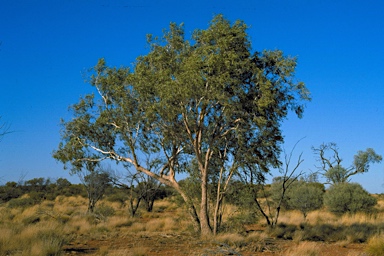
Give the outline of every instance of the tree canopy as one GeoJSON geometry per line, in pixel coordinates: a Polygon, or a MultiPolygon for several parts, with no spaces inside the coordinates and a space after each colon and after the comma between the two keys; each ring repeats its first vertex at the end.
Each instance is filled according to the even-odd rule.
{"type": "Polygon", "coordinates": [[[161,38],[148,35],[149,54],[138,57],[133,67],[108,67],[104,59],[100,59],[90,78],[90,84],[95,88],[95,92],[84,97],[76,104],[71,107],[74,117],[68,121],[63,121],[62,141],[53,156],[62,162],[73,172],[77,172],[84,168],[92,168],[105,159],[110,159],[121,163],[128,168],[144,173],[173,188],[181,194],[187,205],[196,229],[209,234],[212,230],[209,222],[207,192],[209,177],[222,170],[239,170],[246,165],[258,165],[261,172],[268,172],[269,167],[279,165],[280,144],[284,141],[280,125],[291,110],[301,117],[304,109],[304,101],[309,99],[309,92],[303,83],[295,80],[296,58],[285,56],[280,50],[255,52],[251,51],[251,44],[246,31],[248,26],[241,21],[232,23],[219,14],[211,22],[206,30],[195,30],[190,40],[185,39],[183,26],[172,23],[161,38]],[[186,167],[192,160],[196,161],[201,185],[200,214],[197,214],[196,207],[179,185],[175,177],[176,173],[189,171],[186,167]],[[155,172],[148,165],[156,161],[158,168],[155,172]]]}
{"type": "Polygon", "coordinates": [[[376,198],[369,194],[360,184],[356,183],[340,183],[336,184],[333,184],[330,188],[325,194],[324,199],[324,203],[327,208],[332,212],[339,214],[350,213],[355,213],[361,211],[370,212],[377,203],[376,198]]]}
{"type": "Polygon", "coordinates": [[[321,164],[319,168],[322,174],[326,179],[328,183],[333,184],[348,182],[350,181],[350,177],[357,174],[368,172],[371,164],[376,163],[380,163],[382,160],[382,156],[376,153],[373,148],[368,148],[364,151],[358,151],[356,155],[354,155],[354,160],[351,166],[347,168],[342,166],[341,164],[343,160],[339,155],[339,150],[336,143],[327,143],[319,146],[319,148],[312,148],[314,152],[318,157],[318,159],[321,164]]]}

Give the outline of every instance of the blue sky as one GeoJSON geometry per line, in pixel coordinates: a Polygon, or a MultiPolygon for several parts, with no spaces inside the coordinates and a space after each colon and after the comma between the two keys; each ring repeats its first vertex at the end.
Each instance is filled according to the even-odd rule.
{"type": "MultiPolygon", "coordinates": [[[[131,65],[138,56],[147,53],[146,34],[161,35],[163,29],[168,27],[169,22],[184,23],[187,36],[196,28],[205,29],[215,14],[222,14],[231,21],[240,19],[250,26],[248,31],[254,50],[277,49],[283,50],[285,55],[298,56],[297,79],[304,81],[311,92],[313,100],[309,102],[302,120],[292,116],[284,122],[283,127],[286,142],[284,146],[288,152],[298,140],[305,137],[296,148],[296,154],[303,152],[304,162],[301,169],[308,172],[316,170],[316,161],[310,147],[326,142],[337,142],[346,167],[350,165],[356,152],[371,147],[384,156],[384,110],[382,106],[384,95],[384,18],[382,14],[384,7],[383,1],[293,0],[214,1],[134,0],[24,0],[0,1],[0,111],[1,121],[9,123],[14,132],[4,137],[0,144],[0,181],[18,180],[23,175],[25,180],[37,177],[64,177],[76,182],[51,156],[60,141],[60,118],[69,119],[68,106],[77,102],[80,96],[92,91],[91,87],[84,82],[87,69],[95,65],[100,57],[104,57],[110,66],[131,65]]],[[[373,165],[368,173],[354,177],[352,181],[361,183],[370,193],[384,193],[384,163],[373,165]]]]}

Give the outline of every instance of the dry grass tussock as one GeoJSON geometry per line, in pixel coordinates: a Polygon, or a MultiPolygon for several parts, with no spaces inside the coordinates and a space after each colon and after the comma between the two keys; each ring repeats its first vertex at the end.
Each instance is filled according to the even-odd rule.
{"type": "Polygon", "coordinates": [[[0,255],[28,255],[33,256],[56,255],[60,255],[62,246],[67,241],[62,231],[62,226],[55,222],[42,222],[34,225],[1,227],[0,230],[0,255]]]}
{"type": "Polygon", "coordinates": [[[167,231],[174,231],[178,229],[179,228],[175,221],[171,218],[167,217],[168,218],[155,219],[149,220],[145,225],[146,232],[147,231],[151,232],[155,232],[162,231],[162,232],[167,231]]]}
{"type": "Polygon", "coordinates": [[[305,241],[298,244],[298,245],[288,249],[284,251],[281,255],[288,256],[316,256],[320,255],[320,250],[319,245],[315,242],[309,242],[305,241]]]}
{"type": "Polygon", "coordinates": [[[371,237],[368,241],[366,249],[366,253],[367,252],[369,256],[380,256],[384,255],[384,235],[378,235],[371,237]]]}
{"type": "Polygon", "coordinates": [[[374,207],[379,211],[384,211],[384,194],[373,194],[372,196],[376,198],[377,200],[377,205],[374,207]]]}
{"type": "Polygon", "coordinates": [[[338,221],[338,217],[331,213],[327,211],[323,210],[317,210],[309,213],[308,214],[307,218],[307,222],[312,225],[321,224],[332,224],[337,222],[338,221]]]}
{"type": "Polygon", "coordinates": [[[246,243],[246,238],[243,236],[239,234],[235,233],[223,233],[225,234],[220,234],[215,237],[214,240],[220,243],[228,244],[228,245],[236,247],[240,247],[246,243]]]}
{"type": "Polygon", "coordinates": [[[113,216],[107,219],[106,224],[104,224],[112,228],[129,227],[135,222],[135,219],[131,217],[124,215],[126,216],[117,215],[119,216],[113,216]]]}
{"type": "Polygon", "coordinates": [[[186,229],[182,226],[178,224],[178,222],[171,218],[167,217],[164,218],[159,218],[151,219],[146,222],[133,222],[132,220],[131,225],[125,230],[128,232],[136,233],[141,232],[171,232],[176,231],[180,232],[186,229]]]}
{"type": "MultiPolygon", "coordinates": [[[[252,252],[262,252],[266,250],[270,247],[271,243],[271,238],[265,233],[254,232],[246,235],[242,235],[238,233],[222,233],[215,236],[210,239],[212,243],[217,244],[224,248],[232,248],[238,250],[238,249],[242,250],[245,248],[252,252]]],[[[227,255],[232,255],[231,253],[227,255]]],[[[226,255],[228,254],[223,254],[226,255]]]]}
{"type": "MultiPolygon", "coordinates": [[[[304,220],[303,214],[301,212],[297,211],[288,211],[281,213],[281,214],[279,218],[279,223],[294,224],[298,224],[303,222],[304,220]]],[[[308,216],[307,218],[309,219],[308,216]]]]}
{"type": "MultiPolygon", "coordinates": [[[[152,213],[148,213],[143,209],[139,210],[138,217],[133,218],[129,216],[128,206],[122,207],[120,203],[104,200],[96,206],[113,209],[112,213],[104,218],[100,218],[96,215],[86,214],[87,208],[87,199],[80,197],[58,197],[53,201],[44,201],[40,204],[32,206],[11,208],[4,204],[0,206],[0,256],[5,255],[59,255],[64,244],[80,239],[84,240],[99,239],[113,239],[118,233],[120,237],[128,238],[134,233],[179,232],[191,231],[191,221],[184,208],[177,205],[168,199],[156,201],[152,213]]],[[[384,226],[384,200],[379,200],[379,205],[376,212],[371,214],[358,213],[339,217],[325,210],[320,210],[309,213],[305,222],[301,212],[295,211],[283,211],[280,216],[279,223],[286,223],[287,227],[281,227],[282,239],[291,231],[292,250],[286,249],[282,255],[294,256],[299,255],[319,255],[319,249],[313,239],[318,238],[320,234],[333,236],[333,227],[347,227],[355,225],[355,229],[348,230],[331,240],[337,242],[342,246],[358,242],[367,243],[367,255],[384,255],[384,236],[378,236],[376,230],[371,227],[375,225],[384,226]],[[303,228],[299,227],[303,224],[303,228]]],[[[253,251],[261,252],[266,246],[271,237],[279,237],[267,232],[254,232],[246,235],[240,231],[228,230],[229,233],[222,233],[209,239],[216,243],[222,243],[235,248],[253,247],[253,251]]],[[[144,247],[127,250],[120,248],[99,248],[100,255],[130,255],[134,256],[147,255],[150,248],[144,247]]],[[[226,205],[224,210],[223,223],[228,223],[232,217],[242,218],[241,212],[235,206],[226,205]]],[[[265,220],[260,218],[258,225],[264,224],[265,220]]],[[[279,231],[277,226],[275,232],[279,231]]]]}
{"type": "MultiPolygon", "coordinates": [[[[134,247],[136,248],[127,249],[109,250],[108,251],[105,255],[112,256],[147,256],[149,251],[150,251],[150,248],[144,247],[134,247]]],[[[101,255],[103,255],[102,253],[101,255]]]]}
{"type": "Polygon", "coordinates": [[[86,212],[88,203],[86,199],[80,196],[71,196],[69,197],[59,196],[55,199],[55,203],[53,209],[54,211],[62,213],[71,214],[75,212],[86,212]]]}
{"type": "Polygon", "coordinates": [[[365,213],[345,214],[341,216],[338,216],[327,211],[323,209],[321,209],[309,213],[305,221],[303,217],[303,216],[300,212],[296,211],[287,211],[282,213],[279,219],[279,223],[283,223],[297,225],[303,222],[313,225],[321,224],[340,225],[344,225],[348,226],[354,224],[371,224],[384,223],[384,211],[380,212],[370,213],[365,213]]]}

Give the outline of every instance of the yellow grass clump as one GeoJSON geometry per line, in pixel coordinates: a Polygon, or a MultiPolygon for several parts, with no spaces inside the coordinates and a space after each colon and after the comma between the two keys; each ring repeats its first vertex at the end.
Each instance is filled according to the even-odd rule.
{"type": "Polygon", "coordinates": [[[288,256],[316,256],[320,255],[320,249],[316,242],[309,242],[305,241],[298,244],[298,245],[288,249],[281,254],[281,255],[288,256]]]}
{"type": "Polygon", "coordinates": [[[80,216],[75,216],[69,221],[68,222],[65,228],[65,230],[67,233],[71,233],[75,232],[79,234],[81,234],[88,233],[92,227],[91,223],[86,219],[86,216],[84,216],[78,215],[80,216]]]}
{"type": "Polygon", "coordinates": [[[140,246],[141,247],[137,247],[128,249],[121,249],[109,251],[107,255],[110,256],[146,256],[150,250],[149,248],[140,246]]]}
{"type": "Polygon", "coordinates": [[[288,211],[283,213],[282,212],[278,220],[279,223],[294,224],[298,224],[304,222],[304,218],[302,213],[298,211],[288,211]]]}
{"type": "Polygon", "coordinates": [[[146,223],[145,227],[146,226],[145,230],[150,232],[163,231],[170,231],[174,230],[178,228],[175,221],[171,218],[166,217],[168,218],[154,219],[150,220],[146,223]]]}
{"type": "Polygon", "coordinates": [[[367,244],[366,251],[367,252],[369,256],[380,256],[384,255],[384,235],[376,235],[378,236],[374,236],[369,239],[367,244]]]}
{"type": "Polygon", "coordinates": [[[338,217],[333,214],[329,212],[322,209],[321,210],[317,210],[315,211],[309,212],[307,218],[307,222],[312,225],[320,224],[332,224],[338,221],[338,217]]]}
{"type": "Polygon", "coordinates": [[[106,223],[109,227],[117,228],[122,227],[128,227],[132,225],[135,221],[134,219],[130,217],[125,215],[126,216],[113,216],[109,218],[108,219],[106,223]]]}
{"type": "Polygon", "coordinates": [[[0,255],[17,255],[26,255],[35,256],[56,255],[60,255],[62,247],[66,240],[61,228],[61,226],[54,222],[44,222],[33,225],[29,225],[22,227],[20,226],[16,228],[12,227],[6,228],[2,227],[0,231],[0,255]]]}
{"type": "Polygon", "coordinates": [[[237,233],[224,233],[216,236],[215,239],[217,242],[222,243],[228,244],[228,245],[236,247],[240,247],[246,244],[247,243],[247,239],[243,236],[237,233]]]}

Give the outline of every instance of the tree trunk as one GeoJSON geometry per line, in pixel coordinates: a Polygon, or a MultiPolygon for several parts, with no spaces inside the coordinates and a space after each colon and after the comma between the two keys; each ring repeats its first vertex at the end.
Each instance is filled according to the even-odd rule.
{"type": "Polygon", "coordinates": [[[205,169],[201,170],[202,178],[201,176],[202,181],[201,186],[201,202],[200,215],[200,219],[201,235],[203,236],[207,236],[212,235],[212,229],[209,222],[208,205],[207,183],[207,171],[208,170],[205,169]]]}
{"type": "Polygon", "coordinates": [[[134,198],[130,199],[130,210],[131,210],[130,212],[132,217],[135,217],[135,215],[138,209],[140,204],[141,198],[137,198],[136,204],[134,204],[134,199],[132,199],[134,198]]]}
{"type": "Polygon", "coordinates": [[[216,235],[221,224],[222,216],[222,203],[223,197],[219,197],[218,195],[217,199],[214,214],[214,221],[213,234],[216,235]]]}
{"type": "Polygon", "coordinates": [[[90,199],[89,200],[88,208],[87,212],[89,213],[93,213],[94,212],[95,204],[96,204],[94,200],[90,199]]]}
{"type": "Polygon", "coordinates": [[[216,199],[216,203],[214,211],[213,222],[214,220],[213,227],[213,234],[216,235],[218,231],[221,224],[222,216],[223,214],[222,205],[224,197],[224,192],[226,191],[222,191],[221,186],[222,172],[221,170],[219,179],[218,181],[216,199]]]}
{"type": "MultiPolygon", "coordinates": [[[[149,176],[154,178],[160,182],[175,189],[182,197],[187,206],[187,209],[192,221],[192,222],[195,232],[200,233],[202,229],[201,228],[201,223],[198,215],[197,214],[196,209],[192,201],[184,192],[174,178],[174,176],[170,175],[169,174],[167,178],[165,178],[154,173],[142,167],[136,163],[134,163],[136,170],[137,170],[148,175],[149,176]]],[[[129,161],[127,161],[131,163],[133,162],[129,161]]]]}
{"type": "Polygon", "coordinates": [[[153,198],[149,199],[145,199],[145,201],[144,199],[145,205],[147,212],[152,212],[155,199],[153,198]]]}
{"type": "Polygon", "coordinates": [[[263,209],[260,204],[257,198],[256,199],[256,195],[254,195],[254,200],[259,210],[266,220],[268,226],[271,226],[272,224],[268,216],[263,209]]]}

